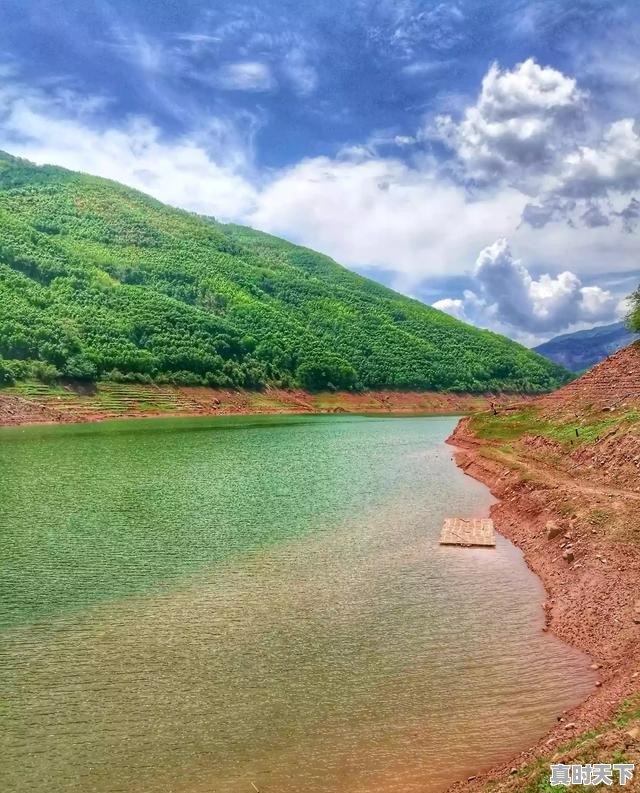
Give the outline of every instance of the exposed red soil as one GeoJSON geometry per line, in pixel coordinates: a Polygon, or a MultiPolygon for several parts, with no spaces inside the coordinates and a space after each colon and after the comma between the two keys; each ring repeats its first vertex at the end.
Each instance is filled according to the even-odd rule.
{"type": "Polygon", "coordinates": [[[546,417],[568,412],[593,411],[615,412],[640,404],[640,341],[628,347],[624,348],[595,366],[582,376],[558,390],[537,399],[536,403],[546,417]]]}
{"type": "MultiPolygon", "coordinates": [[[[534,746],[506,764],[452,787],[454,791],[483,789],[487,785],[493,792],[530,790],[518,774],[536,758],[549,756],[571,739],[611,718],[625,699],[640,692],[640,494],[639,489],[640,439],[637,423],[622,421],[605,436],[565,454],[559,445],[545,437],[526,435],[514,444],[503,446],[476,438],[467,418],[461,420],[449,442],[457,447],[456,461],[465,472],[486,484],[500,501],[491,509],[497,530],[521,548],[528,566],[541,578],[547,593],[544,605],[547,629],[590,655],[599,668],[600,684],[586,701],[562,718],[555,727],[534,746]]],[[[596,415],[640,409],[640,346],[621,351],[560,391],[534,400],[531,404],[545,417],[596,415]]],[[[618,745],[623,732],[609,725],[600,741],[600,749],[618,745]]],[[[640,751],[640,740],[626,751],[634,758],[640,751]]],[[[555,758],[554,762],[571,762],[571,753],[555,758]]],[[[640,789],[639,779],[626,789],[640,789]]]]}
{"type": "Polygon", "coordinates": [[[267,389],[263,392],[213,389],[201,387],[157,386],[130,384],[100,383],[94,386],[71,385],[55,389],[34,385],[20,393],[15,389],[0,391],[0,425],[43,423],[71,423],[100,421],[104,419],[164,416],[211,416],[268,414],[340,413],[457,414],[486,409],[494,396],[418,392],[372,391],[359,393],[343,392],[313,394],[300,390],[267,389]]]}
{"type": "Polygon", "coordinates": [[[43,405],[31,400],[16,396],[10,395],[0,395],[0,426],[19,424],[42,423],[55,423],[64,419],[54,408],[43,405]]]}

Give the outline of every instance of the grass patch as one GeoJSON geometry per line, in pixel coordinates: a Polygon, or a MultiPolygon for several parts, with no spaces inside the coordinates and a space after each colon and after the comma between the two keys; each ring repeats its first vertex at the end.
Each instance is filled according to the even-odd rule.
{"type": "MultiPolygon", "coordinates": [[[[615,716],[595,729],[584,733],[569,741],[547,756],[535,760],[519,770],[503,789],[513,793],[555,793],[559,791],[633,790],[633,786],[620,787],[615,776],[613,785],[609,787],[601,786],[596,787],[579,785],[566,786],[553,786],[549,783],[551,763],[582,764],[599,762],[612,763],[636,762],[636,775],[638,770],[637,757],[632,757],[622,740],[616,740],[612,732],[617,729],[623,729],[640,720],[640,693],[624,702],[615,716]]],[[[483,787],[483,793],[489,793],[496,788],[494,782],[483,787]]]]}
{"type": "Polygon", "coordinates": [[[518,412],[493,414],[484,412],[471,417],[470,426],[478,438],[503,445],[512,444],[526,435],[538,435],[554,441],[567,451],[578,446],[595,442],[622,423],[628,424],[640,421],[640,414],[634,410],[618,415],[582,421],[553,422],[540,416],[535,408],[528,408],[518,412]]]}
{"type": "Polygon", "coordinates": [[[609,418],[602,420],[589,423],[573,423],[554,426],[549,427],[545,432],[541,433],[565,446],[587,444],[597,441],[611,429],[619,423],[619,418],[609,418]]]}
{"type": "Polygon", "coordinates": [[[70,392],[62,386],[57,384],[45,384],[38,381],[20,381],[13,385],[2,388],[2,393],[27,398],[31,398],[35,399],[45,397],[71,396],[70,392]]]}
{"type": "Polygon", "coordinates": [[[599,527],[603,526],[607,524],[611,518],[610,513],[605,510],[597,508],[593,508],[587,515],[587,521],[590,525],[599,527]]]}
{"type": "Polygon", "coordinates": [[[541,419],[533,407],[522,411],[495,415],[491,413],[481,413],[472,416],[470,422],[471,429],[478,438],[491,441],[503,443],[516,441],[526,433],[543,434],[551,429],[552,425],[547,421],[541,419]]]}

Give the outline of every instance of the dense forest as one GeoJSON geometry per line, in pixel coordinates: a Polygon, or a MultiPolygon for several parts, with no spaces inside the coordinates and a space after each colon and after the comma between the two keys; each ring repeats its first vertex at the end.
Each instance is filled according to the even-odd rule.
{"type": "Polygon", "coordinates": [[[327,257],[260,232],[171,208],[141,193],[112,182],[50,166],[39,167],[0,152],[0,382],[7,383],[23,378],[156,382],[259,389],[269,385],[317,390],[378,388],[467,391],[505,390],[535,392],[554,388],[569,376],[563,369],[504,337],[473,327],[345,269],[327,257]]]}

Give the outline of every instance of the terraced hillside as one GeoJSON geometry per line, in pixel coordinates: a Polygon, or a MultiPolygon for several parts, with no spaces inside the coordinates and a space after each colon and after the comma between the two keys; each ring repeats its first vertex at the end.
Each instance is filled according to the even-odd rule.
{"type": "Polygon", "coordinates": [[[537,400],[538,407],[546,415],[552,415],[568,411],[601,411],[612,412],[619,411],[640,405],[640,341],[621,350],[595,366],[582,376],[552,394],[546,395],[537,400]]]}
{"type": "Polygon", "coordinates": [[[99,382],[95,384],[49,385],[33,381],[25,381],[0,390],[0,426],[40,423],[76,423],[108,419],[165,416],[219,416],[240,414],[345,413],[385,414],[458,414],[487,409],[491,397],[480,395],[450,394],[427,392],[404,392],[384,391],[311,393],[296,389],[278,389],[269,387],[259,391],[232,389],[214,389],[198,386],[177,386],[99,382]]]}
{"type": "Polygon", "coordinates": [[[145,195],[115,183],[49,166],[39,167],[0,152],[0,382],[33,379],[51,383],[59,380],[128,382],[253,389],[302,387],[310,391],[381,389],[469,392],[499,391],[542,392],[567,381],[567,371],[506,338],[473,327],[349,271],[327,257],[262,233],[167,207],[145,195]]]}

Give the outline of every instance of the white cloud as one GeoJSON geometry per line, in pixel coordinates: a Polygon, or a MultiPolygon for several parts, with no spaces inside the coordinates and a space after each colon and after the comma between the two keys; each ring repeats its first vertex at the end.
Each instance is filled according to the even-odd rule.
{"type": "Polygon", "coordinates": [[[577,198],[590,198],[606,195],[611,191],[624,193],[640,188],[640,136],[637,122],[628,117],[612,123],[605,132],[600,145],[594,148],[583,146],[565,157],[555,192],[577,198]]]}
{"type": "Polygon", "coordinates": [[[640,222],[640,202],[635,197],[630,200],[627,206],[623,208],[620,212],[614,213],[621,217],[624,230],[631,233],[635,230],[640,222]]]}
{"type": "Polygon", "coordinates": [[[463,299],[457,298],[446,298],[437,301],[432,304],[433,307],[463,321],[469,321],[465,311],[465,303],[463,299]]]}
{"type": "Polygon", "coordinates": [[[613,320],[617,315],[620,300],[609,291],[596,286],[583,286],[580,276],[570,271],[564,271],[554,276],[546,273],[535,279],[520,260],[514,258],[507,240],[502,238],[482,250],[477,259],[473,274],[476,291],[467,291],[463,299],[449,299],[438,301],[434,306],[456,316],[500,330],[507,329],[514,335],[535,335],[556,333],[579,323],[595,323],[613,320]]]}
{"type": "Polygon", "coordinates": [[[307,57],[302,47],[295,47],[288,52],[283,61],[282,70],[288,78],[297,94],[303,97],[308,96],[314,92],[318,83],[318,75],[316,71],[308,61],[307,57]]]}
{"type": "Polygon", "coordinates": [[[536,230],[557,222],[594,229],[616,224],[628,231],[635,227],[634,207],[627,211],[631,191],[640,190],[640,129],[638,121],[630,117],[616,120],[603,129],[588,112],[587,96],[574,79],[553,68],[542,66],[530,58],[511,70],[504,70],[494,63],[483,79],[481,91],[475,103],[466,108],[458,120],[450,115],[439,116],[423,134],[440,138],[450,147],[455,157],[457,176],[462,183],[477,182],[491,189],[502,183],[511,184],[530,197],[522,213],[523,222],[536,230]]]}
{"type": "Polygon", "coordinates": [[[550,67],[542,67],[530,58],[511,70],[501,70],[496,63],[492,64],[482,82],[481,92],[475,104],[467,108],[462,119],[457,123],[450,115],[436,118],[435,131],[455,152],[467,176],[473,178],[492,179],[506,175],[513,177],[530,176],[529,169],[539,169],[552,163],[559,151],[568,145],[567,133],[581,113],[584,105],[585,95],[578,87],[575,80],[550,67]]]}
{"type": "Polygon", "coordinates": [[[120,126],[101,129],[91,125],[82,115],[70,117],[35,94],[0,89],[0,148],[38,163],[52,163],[116,180],[153,195],[163,201],[190,210],[230,219],[241,217],[251,211],[257,196],[256,189],[243,171],[250,172],[250,166],[244,146],[234,141],[235,135],[223,121],[211,119],[208,127],[195,136],[172,141],[163,140],[157,128],[142,118],[132,118],[120,126]],[[217,161],[210,153],[215,149],[226,154],[217,161]]]}
{"type": "Polygon", "coordinates": [[[113,41],[109,45],[129,62],[150,75],[159,74],[175,68],[175,52],[162,45],[162,43],[150,37],[142,32],[120,22],[116,22],[109,26],[110,35],[113,41]]]}
{"type": "Polygon", "coordinates": [[[270,91],[275,87],[275,80],[268,64],[257,61],[245,61],[227,64],[219,69],[212,79],[216,85],[226,90],[261,92],[270,91]]]}
{"type": "Polygon", "coordinates": [[[608,225],[617,217],[621,218],[622,227],[629,232],[633,227],[634,198],[629,203],[624,197],[633,191],[640,190],[640,130],[636,121],[630,118],[619,120],[609,125],[596,145],[577,147],[558,162],[554,175],[549,178],[549,188],[537,198],[537,202],[528,204],[523,213],[523,220],[538,229],[555,220],[567,220],[572,223],[580,222],[589,227],[608,225]],[[616,211],[615,203],[620,205],[620,211],[616,211]]]}
{"type": "Polygon", "coordinates": [[[453,65],[455,61],[448,59],[426,61],[424,60],[414,61],[402,67],[401,73],[410,77],[422,77],[438,73],[447,68],[453,65]]]}
{"type": "Polygon", "coordinates": [[[523,294],[533,307],[535,320],[507,326],[497,314],[498,303],[488,282],[490,271],[485,273],[487,285],[445,304],[446,310],[462,312],[472,321],[520,335],[530,333],[522,327],[550,328],[556,320],[545,318],[545,310],[558,317],[554,302],[568,292],[567,304],[582,318],[603,316],[612,307],[607,295],[582,286],[582,277],[610,271],[619,273],[638,271],[636,235],[622,232],[621,220],[631,229],[638,218],[638,206],[628,199],[613,209],[621,216],[615,224],[600,223],[593,212],[587,228],[574,229],[563,222],[550,222],[543,232],[519,220],[531,196],[503,181],[472,195],[463,184],[447,176],[433,158],[416,156],[412,163],[379,153],[390,147],[420,149],[410,137],[381,138],[335,157],[314,157],[278,171],[258,171],[253,164],[251,125],[221,118],[202,118],[192,134],[167,139],[147,120],[135,117],[119,123],[105,121],[104,103],[65,96],[61,101],[28,89],[9,73],[0,85],[0,148],[40,163],[49,162],[111,178],[150,193],[164,202],[223,219],[243,222],[328,253],[346,266],[378,271],[404,292],[420,294],[420,283],[431,277],[468,276],[478,252],[497,238],[508,236],[525,259],[552,274],[544,278],[534,278],[515,267],[508,268],[513,298],[503,304],[515,323],[516,294],[523,294]],[[556,274],[560,269],[575,275],[578,281],[556,274]]]}
{"type": "Polygon", "coordinates": [[[358,0],[355,10],[359,18],[359,23],[367,32],[369,38],[388,53],[403,59],[415,59],[416,53],[426,45],[430,49],[447,53],[468,36],[470,28],[465,23],[465,16],[460,3],[452,2],[431,3],[427,5],[420,0],[358,0]]]}
{"type": "Polygon", "coordinates": [[[500,228],[504,234],[516,224],[526,199],[508,188],[482,201],[470,201],[462,187],[439,179],[436,173],[409,167],[398,159],[365,156],[367,152],[359,151],[358,156],[335,159],[323,157],[307,159],[280,174],[262,190],[256,210],[248,219],[256,227],[289,237],[326,252],[350,266],[389,269],[409,277],[404,281],[416,283],[428,275],[464,272],[474,254],[487,241],[487,230],[500,228]]]}
{"type": "Polygon", "coordinates": [[[606,226],[610,225],[610,219],[600,207],[595,204],[589,204],[580,217],[583,223],[590,228],[595,228],[601,226],[606,226]]]}

